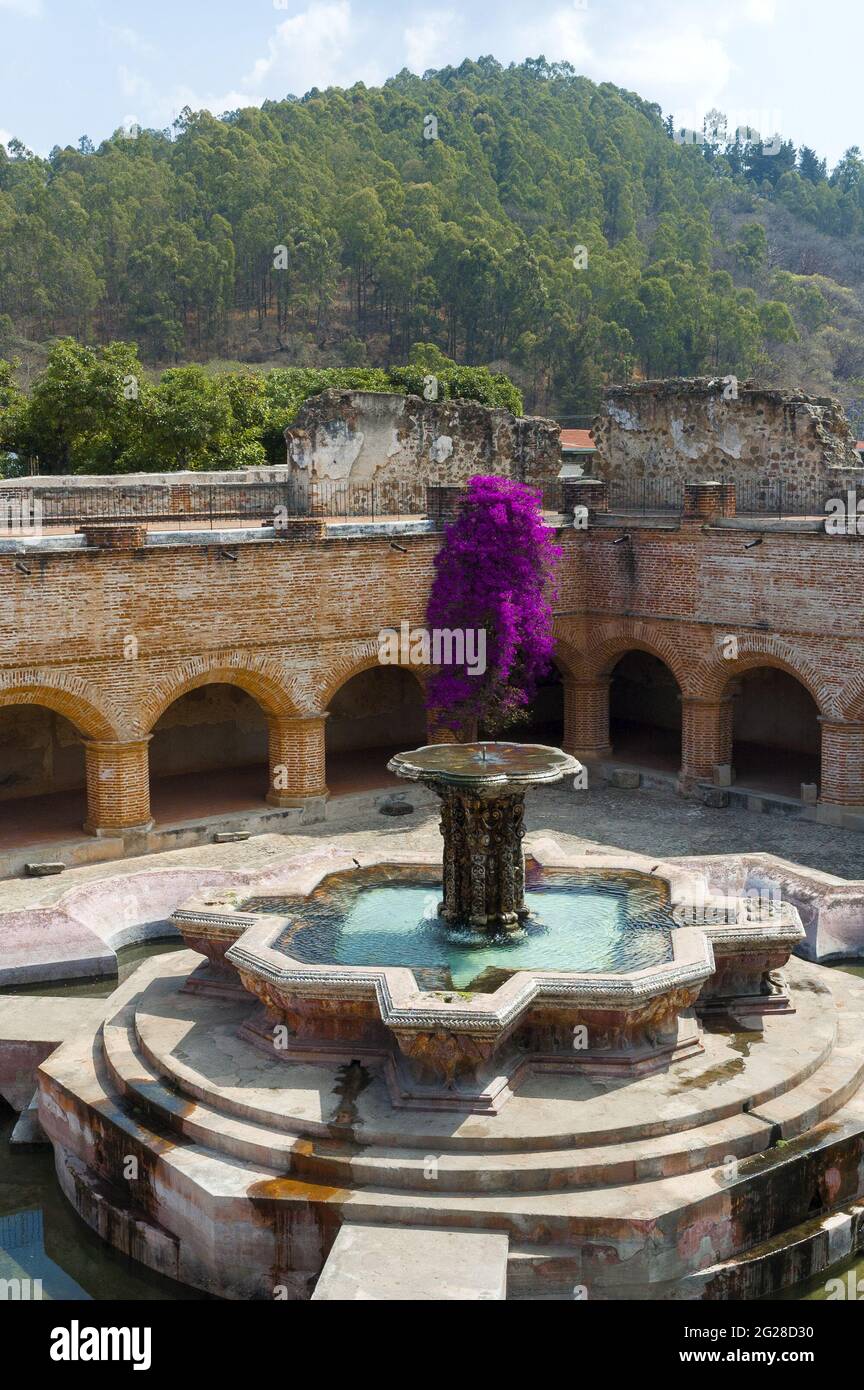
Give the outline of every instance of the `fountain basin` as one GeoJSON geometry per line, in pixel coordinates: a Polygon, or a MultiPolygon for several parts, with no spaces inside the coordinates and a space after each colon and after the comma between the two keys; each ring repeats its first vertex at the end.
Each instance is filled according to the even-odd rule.
{"type": "MultiPolygon", "coordinates": [[[[593,874],[601,887],[616,880],[665,902],[669,920],[647,924],[655,956],[648,963],[624,958],[616,969],[605,969],[602,950],[586,968],[545,967],[541,954],[520,967],[519,951],[531,951],[530,932],[520,943],[505,935],[500,975],[489,976],[489,938],[468,989],[441,975],[448,963],[389,963],[399,937],[382,917],[379,934],[358,935],[361,950],[382,947],[378,960],[312,959],[303,933],[312,930],[312,946],[320,953],[337,938],[314,935],[316,912],[334,889],[362,890],[371,883],[422,888],[433,901],[436,861],[430,854],[319,866],[291,891],[194,899],[173,915],[189,946],[205,944],[212,967],[196,983],[202,989],[214,978],[239,983],[261,1001],[265,1009],[244,1024],[243,1035],[292,1062],[323,1055],[383,1060],[394,1104],[493,1110],[504,1103],[523,1068],[627,1075],[651,1070],[702,1048],[696,1006],[729,1008],[736,959],[746,976],[750,1007],[789,1008],[786,992],[763,990],[764,963],[778,970],[803,934],[793,908],[766,921],[733,922],[728,926],[675,925],[675,910],[698,897],[704,912],[705,892],[695,877],[639,856],[565,855],[553,841],[533,848],[527,878],[543,891],[568,878],[576,899],[593,874]],[[719,996],[712,987],[717,970],[715,948],[725,962],[719,996]]],[[[579,959],[575,940],[572,961],[579,959]]]]}

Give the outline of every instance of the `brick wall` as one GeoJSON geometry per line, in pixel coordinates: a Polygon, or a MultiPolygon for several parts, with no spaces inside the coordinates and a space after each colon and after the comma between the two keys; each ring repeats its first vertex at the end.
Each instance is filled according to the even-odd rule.
{"type": "MultiPolygon", "coordinates": [[[[126,552],[31,546],[24,573],[11,553],[0,554],[0,705],[44,705],[71,721],[86,741],[90,828],[100,830],[147,823],[147,772],[153,726],[179,695],[209,684],[237,685],[257,701],[268,724],[272,801],[290,805],[324,792],[325,717],[348,678],[377,665],[377,633],[405,621],[422,626],[439,535],[400,533],[397,550],[386,535],[305,540],[245,540],[239,532],[230,547],[176,542],[126,552]]],[[[624,527],[604,525],[559,533],[563,551],[557,608],[558,660],[565,680],[565,745],[588,758],[608,751],[608,683],[616,662],[628,650],[648,651],[667,663],[682,692],[683,783],[710,776],[713,765],[730,759],[730,682],[755,667],[773,667],[796,676],[814,697],[821,720],[823,763],[820,796],[826,806],[864,805],[864,547],[855,539],[807,531],[766,533],[761,546],[743,549],[752,534],[727,525],[706,529],[686,523],[671,529],[633,526],[623,544],[624,527]],[[738,645],[734,660],[725,660],[722,646],[731,636],[738,645]]]]}

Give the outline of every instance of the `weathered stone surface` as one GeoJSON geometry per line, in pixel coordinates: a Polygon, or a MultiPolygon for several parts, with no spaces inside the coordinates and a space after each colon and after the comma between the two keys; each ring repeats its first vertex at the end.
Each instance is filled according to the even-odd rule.
{"type": "Polygon", "coordinates": [[[0,1095],[15,1111],[24,1112],[32,1097],[36,1086],[36,1068],[62,1042],[82,1031],[98,1026],[105,1012],[105,1001],[100,999],[27,996],[0,996],[0,1095]]]}
{"type": "Polygon", "coordinates": [[[17,1147],[26,1147],[34,1145],[44,1145],[49,1142],[42,1128],[38,1114],[38,1098],[35,1091],[29,1105],[22,1110],[14,1127],[9,1140],[10,1146],[17,1147]]]}
{"type": "Polygon", "coordinates": [[[703,804],[709,807],[720,809],[725,808],[729,806],[729,791],[720,786],[705,789],[702,795],[702,800],[703,804]]]}
{"type": "Polygon", "coordinates": [[[505,409],[487,407],[469,400],[426,401],[420,397],[391,393],[329,390],[306,401],[285,433],[289,461],[298,476],[321,480],[380,485],[407,483],[463,486],[474,473],[499,474],[540,486],[555,482],[561,469],[560,430],[556,421],[539,418],[517,418],[505,409]]]}
{"type": "MultiPolygon", "coordinates": [[[[860,1199],[864,1130],[860,1036],[864,989],[859,981],[793,960],[788,969],[797,1013],[766,1017],[758,1047],[735,1029],[706,1032],[705,1053],[609,1090],[538,1072],[497,1115],[462,1121],[455,1132],[451,1115],[394,1109],[381,1074],[373,1070],[349,1093],[343,1059],[332,1055],[297,1066],[236,1036],[244,1004],[182,990],[195,956],[183,952],[146,963],[115,995],[102,1033],[71,1040],[46,1062],[40,1074],[40,1116],[55,1148],[60,1184],[83,1217],[118,1248],[183,1281],[227,1298],[308,1298],[345,1224],[388,1228],[393,1247],[406,1227],[509,1236],[508,1295],[573,1297],[574,1284],[584,1285],[589,1298],[728,1298],[771,1292],[801,1276],[794,1256],[803,1224],[815,1229],[860,1199]],[[771,1243],[756,1287],[748,1270],[749,1255],[771,1243]],[[141,1178],[132,1185],[123,1175],[130,1154],[139,1157],[141,1178]]],[[[814,1243],[811,1272],[827,1268],[842,1239],[814,1243]]]]}
{"type": "Polygon", "coordinates": [[[636,789],[640,787],[642,782],[642,775],[637,769],[621,768],[611,768],[608,775],[609,786],[620,789],[636,789]]]}
{"type": "Polygon", "coordinates": [[[605,389],[602,410],[593,427],[599,457],[598,472],[609,479],[655,478],[690,484],[696,477],[737,481],[772,479],[807,486],[830,480],[843,490],[864,477],[848,422],[838,401],[779,390],[770,390],[739,381],[735,398],[725,399],[723,379],[698,378],[645,381],[605,389]]]}
{"type": "Polygon", "coordinates": [[[351,1223],[342,1225],[312,1296],[312,1301],[503,1301],[506,1295],[508,1236],[504,1233],[409,1227],[391,1227],[351,1223]]]}

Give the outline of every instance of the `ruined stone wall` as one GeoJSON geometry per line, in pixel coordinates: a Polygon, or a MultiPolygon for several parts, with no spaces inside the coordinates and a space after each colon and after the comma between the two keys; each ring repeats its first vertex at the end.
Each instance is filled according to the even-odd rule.
{"type": "Polygon", "coordinates": [[[838,401],[737,384],[737,395],[726,400],[722,378],[639,382],[605,389],[602,411],[593,428],[599,454],[597,474],[610,479],[655,478],[677,483],[709,480],[746,482],[784,480],[803,488],[817,488],[824,483],[844,489],[864,477],[849,427],[838,401]]]}
{"type": "Polygon", "coordinates": [[[285,432],[289,463],[300,476],[340,483],[389,485],[399,483],[461,486],[477,473],[499,474],[542,487],[556,481],[561,466],[559,425],[550,419],[515,417],[506,409],[490,408],[469,400],[426,401],[420,397],[400,394],[329,390],[304,402],[294,424],[285,432]]]}

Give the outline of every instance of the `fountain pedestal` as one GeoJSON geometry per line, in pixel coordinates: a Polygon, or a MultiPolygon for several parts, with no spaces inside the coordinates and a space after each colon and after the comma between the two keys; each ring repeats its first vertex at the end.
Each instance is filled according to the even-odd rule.
{"type": "Polygon", "coordinates": [[[581,768],[575,758],[557,749],[540,745],[508,743],[473,743],[461,745],[432,745],[393,757],[387,767],[396,775],[428,784],[441,799],[441,831],[444,841],[442,918],[452,925],[493,931],[516,928],[528,912],[524,900],[524,795],[530,785],[556,782],[581,768]]]}
{"type": "Polygon", "coordinates": [[[516,928],[528,912],[524,902],[525,869],[522,842],[524,835],[524,792],[512,792],[490,797],[452,787],[435,787],[442,802],[440,830],[444,840],[443,863],[443,899],[439,908],[440,917],[454,925],[466,924],[479,929],[516,928]]]}

